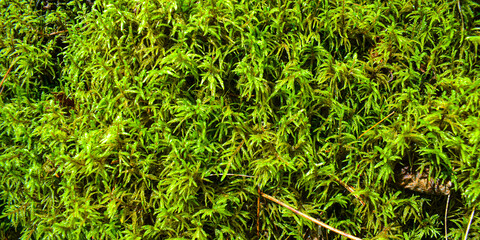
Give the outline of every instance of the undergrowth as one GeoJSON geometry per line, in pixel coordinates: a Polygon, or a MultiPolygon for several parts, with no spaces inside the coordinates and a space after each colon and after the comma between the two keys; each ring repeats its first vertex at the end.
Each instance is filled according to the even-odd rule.
{"type": "Polygon", "coordinates": [[[259,1],[122,0],[66,1],[0,0],[1,12],[0,70],[2,74],[0,120],[0,197],[3,204],[0,236],[20,234],[22,239],[310,239],[317,238],[340,239],[339,235],[319,229],[311,222],[259,196],[260,190],[329,225],[361,238],[372,239],[416,239],[463,238],[468,226],[470,239],[480,238],[480,222],[477,217],[469,225],[470,213],[479,206],[480,186],[480,69],[478,46],[480,39],[480,5],[474,1],[396,1],[303,0],[259,1]],[[394,177],[405,166],[411,174],[424,173],[441,186],[451,183],[450,201],[446,210],[447,197],[404,188],[394,177]]]}

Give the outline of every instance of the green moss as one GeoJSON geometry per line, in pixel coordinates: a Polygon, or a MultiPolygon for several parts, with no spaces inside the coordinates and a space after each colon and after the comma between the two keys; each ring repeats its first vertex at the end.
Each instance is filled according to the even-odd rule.
{"type": "MultiPolygon", "coordinates": [[[[1,237],[16,228],[24,239],[302,239],[319,233],[314,224],[259,196],[257,188],[328,224],[358,237],[382,239],[436,239],[444,237],[446,196],[426,194],[428,186],[405,189],[395,176],[408,169],[401,177],[428,176],[439,190],[452,183],[447,225],[449,238],[455,239],[464,237],[471,211],[479,205],[480,124],[480,63],[477,56],[480,33],[480,5],[472,1],[279,1],[112,1],[60,1],[47,7],[47,1],[3,0],[0,20],[1,46],[0,71],[4,77],[0,101],[0,197],[3,201],[1,237]]],[[[469,237],[474,238],[480,233],[479,221],[471,223],[469,237]]],[[[339,235],[322,231],[319,237],[340,239],[339,235]]]]}

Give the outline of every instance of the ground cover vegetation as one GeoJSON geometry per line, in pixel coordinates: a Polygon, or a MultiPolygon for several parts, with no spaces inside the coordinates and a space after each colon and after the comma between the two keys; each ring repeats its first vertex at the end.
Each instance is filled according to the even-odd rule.
{"type": "Polygon", "coordinates": [[[0,72],[2,77],[0,104],[0,158],[1,238],[42,239],[341,239],[339,235],[321,228],[284,207],[263,197],[267,194],[322,222],[360,238],[373,239],[461,239],[467,234],[472,239],[480,239],[480,222],[474,213],[480,203],[480,65],[478,54],[480,39],[480,4],[469,0],[445,1],[402,0],[382,1],[320,0],[200,1],[178,0],[104,0],[90,1],[0,0],[0,72]]]}

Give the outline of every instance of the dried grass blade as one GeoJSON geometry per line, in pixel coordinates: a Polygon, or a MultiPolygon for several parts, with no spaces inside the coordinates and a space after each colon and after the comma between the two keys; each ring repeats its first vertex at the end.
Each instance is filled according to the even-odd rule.
{"type": "Polygon", "coordinates": [[[358,139],[359,139],[365,134],[372,129],[381,123],[389,117],[393,115],[395,112],[394,110],[393,112],[389,114],[389,115],[385,117],[374,125],[368,129],[357,138],[358,139]]]}
{"type": "Polygon", "coordinates": [[[345,183],[341,180],[336,177],[332,176],[330,177],[332,177],[340,184],[351,193],[352,193],[353,196],[358,199],[363,206],[365,206],[365,203],[364,202],[359,195],[355,193],[355,189],[352,187],[351,187],[345,183]]]}
{"type": "Polygon", "coordinates": [[[469,223],[467,227],[464,240],[467,240],[468,238],[468,234],[470,229],[471,223],[472,225],[473,217],[475,212],[475,208],[473,208],[472,213],[470,218],[469,223]]]}
{"type": "Polygon", "coordinates": [[[259,190],[260,195],[288,209],[296,214],[321,226],[341,235],[350,239],[357,240],[361,240],[361,239],[337,229],[330,226],[301,212],[296,209],[295,209],[271,196],[260,191],[259,190]]]}
{"type": "Polygon", "coordinates": [[[3,87],[2,86],[8,75],[11,71],[11,70],[16,62],[18,58],[16,58],[12,63],[11,65],[4,76],[1,82],[0,83],[0,87],[2,87],[0,91],[0,95],[3,91],[3,87]]]}

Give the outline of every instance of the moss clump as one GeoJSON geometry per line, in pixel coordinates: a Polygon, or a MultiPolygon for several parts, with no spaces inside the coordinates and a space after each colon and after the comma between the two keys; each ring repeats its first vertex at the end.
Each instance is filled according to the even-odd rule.
{"type": "MultiPolygon", "coordinates": [[[[478,168],[480,161],[480,63],[477,55],[480,38],[480,5],[472,1],[298,1],[171,1],[149,0],[46,1],[4,0],[0,2],[1,46],[0,71],[3,77],[0,101],[0,197],[3,202],[1,236],[11,234],[15,228],[23,239],[299,239],[318,237],[341,239],[339,235],[318,230],[314,224],[259,196],[258,189],[328,224],[358,237],[384,239],[437,239],[443,237],[445,226],[451,239],[464,237],[471,211],[479,206],[480,184],[478,168]],[[445,190],[450,183],[451,196],[445,223],[446,196],[427,194],[432,186],[445,190]],[[425,186],[414,185],[411,192],[400,179],[415,179],[414,175],[430,179],[425,186]]],[[[470,238],[479,235],[480,222],[476,219],[470,226],[470,238]]]]}

